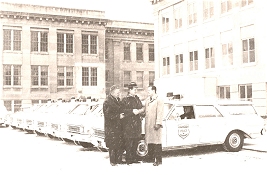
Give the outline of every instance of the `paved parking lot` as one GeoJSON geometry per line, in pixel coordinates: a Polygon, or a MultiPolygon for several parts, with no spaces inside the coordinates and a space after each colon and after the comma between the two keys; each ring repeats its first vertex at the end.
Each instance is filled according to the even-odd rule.
{"type": "Polygon", "coordinates": [[[92,172],[99,174],[138,174],[136,173],[142,174],[146,172],[150,174],[166,174],[166,172],[177,174],[191,174],[196,173],[201,174],[215,172],[215,174],[231,174],[243,172],[246,173],[265,170],[267,159],[267,152],[249,149],[253,143],[245,143],[244,149],[242,151],[235,153],[224,152],[220,146],[202,147],[193,149],[183,150],[164,152],[163,159],[163,165],[159,167],[153,167],[152,164],[143,163],[135,164],[131,166],[123,165],[112,167],[109,165],[108,152],[101,152],[95,148],[85,149],[72,143],[68,143],[55,139],[53,140],[47,137],[38,136],[35,134],[27,134],[26,132],[9,128],[1,127],[0,130],[1,145],[0,156],[1,156],[0,163],[1,168],[0,170],[1,174],[9,175],[18,174],[92,174],[92,172]]]}

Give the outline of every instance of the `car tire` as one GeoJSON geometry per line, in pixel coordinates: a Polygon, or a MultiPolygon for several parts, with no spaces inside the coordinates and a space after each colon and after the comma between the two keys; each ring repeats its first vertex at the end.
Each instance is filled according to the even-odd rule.
{"type": "Polygon", "coordinates": [[[139,157],[145,157],[148,153],[148,147],[146,143],[145,144],[145,140],[140,140],[138,143],[136,153],[139,157]]]}
{"type": "Polygon", "coordinates": [[[39,136],[43,136],[44,134],[40,132],[35,130],[35,133],[39,136]]]}
{"type": "Polygon", "coordinates": [[[53,135],[49,134],[46,135],[51,139],[54,139],[55,137],[53,135]]]}
{"type": "Polygon", "coordinates": [[[66,138],[62,138],[62,140],[68,143],[73,142],[72,140],[66,138]]]}
{"type": "Polygon", "coordinates": [[[92,143],[84,142],[79,142],[82,147],[85,148],[90,148],[94,146],[92,143]]]}
{"type": "Polygon", "coordinates": [[[6,127],[9,127],[9,124],[5,124],[6,127]]]}
{"type": "Polygon", "coordinates": [[[243,146],[244,142],[244,135],[239,131],[231,131],[227,136],[224,143],[223,144],[223,149],[228,152],[237,152],[241,150],[243,146]]]}
{"type": "Polygon", "coordinates": [[[12,125],[10,126],[14,129],[16,129],[16,126],[12,126],[12,125]]]}
{"type": "Polygon", "coordinates": [[[26,132],[30,134],[33,134],[35,132],[32,130],[25,129],[26,132]]]}

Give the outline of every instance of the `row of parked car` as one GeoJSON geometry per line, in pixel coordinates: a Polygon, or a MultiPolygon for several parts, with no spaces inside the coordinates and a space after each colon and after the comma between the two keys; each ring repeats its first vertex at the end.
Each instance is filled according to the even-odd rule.
{"type": "MultiPolygon", "coordinates": [[[[257,113],[252,103],[243,101],[225,101],[167,100],[164,105],[164,112],[162,136],[162,142],[163,150],[183,149],[206,145],[221,144],[226,151],[240,151],[246,138],[251,139],[256,138],[265,133],[264,121],[257,113]],[[189,119],[180,117],[189,106],[192,110],[194,117],[189,119]]],[[[103,102],[98,101],[80,102],[63,102],[60,100],[56,102],[50,102],[43,104],[37,104],[30,107],[21,108],[21,111],[15,113],[9,116],[9,125],[15,129],[20,129],[30,133],[34,133],[47,136],[51,138],[57,138],[67,142],[73,142],[86,148],[95,146],[101,150],[107,150],[104,140],[104,127],[103,102]]],[[[144,129],[144,119],[142,135],[136,150],[137,154],[142,157],[146,155],[148,151],[147,146],[143,138],[145,134],[144,129]]]]}

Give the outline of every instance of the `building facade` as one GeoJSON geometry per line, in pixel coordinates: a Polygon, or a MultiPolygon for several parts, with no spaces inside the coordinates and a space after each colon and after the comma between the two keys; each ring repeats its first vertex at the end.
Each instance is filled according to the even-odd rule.
{"type": "MultiPolygon", "coordinates": [[[[105,18],[105,11],[85,10],[22,4],[0,3],[0,36],[4,36],[0,44],[0,70],[3,74],[0,77],[0,102],[4,104],[10,112],[19,110],[20,106],[46,102],[49,99],[56,100],[60,98],[68,100],[72,97],[79,98],[80,96],[101,99],[105,98],[111,84],[122,84],[127,81],[135,81],[137,76],[140,84],[147,84],[148,74],[148,70],[154,71],[153,63],[146,63],[148,58],[147,54],[148,44],[153,44],[153,37],[151,28],[152,24],[147,24],[124,22],[113,22],[105,18]],[[135,43],[140,43],[140,52],[143,52],[143,63],[140,59],[138,74],[132,70],[138,66],[133,62],[134,56],[135,43]],[[127,64],[123,62],[123,42],[131,43],[131,59],[127,64]],[[124,74],[122,70],[130,70],[131,78],[125,79],[124,74]],[[118,31],[125,30],[126,33],[118,31]],[[105,48],[106,43],[109,47],[105,48]],[[133,27],[138,25],[137,29],[133,27]]],[[[144,90],[140,87],[140,93],[144,90]]]]}
{"type": "Polygon", "coordinates": [[[267,84],[267,61],[265,52],[267,43],[266,25],[262,19],[267,13],[265,9],[267,2],[259,0],[151,0],[154,9],[155,43],[155,74],[156,78],[155,83],[158,87],[160,95],[164,95],[168,92],[173,92],[178,94],[182,94],[185,98],[210,98],[227,99],[248,100],[254,103],[258,112],[262,115],[266,115],[267,111],[267,100],[266,96],[267,84]]]}
{"type": "Polygon", "coordinates": [[[122,96],[126,95],[128,91],[127,85],[132,81],[136,82],[138,86],[138,94],[142,100],[147,97],[146,91],[148,86],[154,82],[154,40],[153,42],[154,34],[154,28],[152,24],[148,23],[142,23],[119,21],[110,21],[106,27],[106,41],[105,48],[106,50],[105,55],[106,65],[106,88],[107,94],[110,87],[114,84],[119,85],[122,89],[122,96]]]}

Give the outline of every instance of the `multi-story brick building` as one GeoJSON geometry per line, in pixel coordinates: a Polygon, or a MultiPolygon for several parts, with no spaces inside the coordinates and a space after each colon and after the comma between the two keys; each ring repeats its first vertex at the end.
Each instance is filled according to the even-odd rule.
{"type": "MultiPolygon", "coordinates": [[[[110,81],[109,77],[112,79],[111,83],[118,83],[123,80],[121,70],[128,67],[121,67],[121,61],[122,57],[119,58],[119,54],[111,55],[112,51],[117,52],[115,48],[107,49],[110,54],[107,65],[109,71],[105,71],[105,50],[106,32],[109,37],[108,41],[113,40],[117,42],[121,41],[121,37],[117,30],[123,29],[124,22],[113,22],[105,18],[105,12],[103,11],[72,9],[66,8],[19,4],[5,3],[0,3],[0,36],[4,36],[0,44],[0,71],[3,73],[0,77],[0,100],[10,111],[16,111],[21,105],[45,102],[49,99],[59,99],[57,98],[69,99],[73,96],[78,97],[82,96],[94,98],[105,98],[106,94],[106,80],[110,81]],[[105,29],[108,23],[108,28],[112,28],[116,29],[117,35],[112,35],[105,29]],[[115,59],[113,63],[115,70],[110,69],[111,59],[115,59]],[[121,26],[112,27],[113,23],[120,23],[121,26]],[[104,78],[107,73],[108,78],[104,78]],[[113,75],[117,78],[113,80],[113,75]]],[[[134,35],[138,35],[131,32],[125,37],[132,41],[142,43],[145,55],[148,42],[153,43],[152,31],[147,32],[148,35],[134,29],[134,31],[144,37],[135,37],[135,40],[129,39],[134,35]]],[[[146,26],[143,26],[139,29],[151,29],[152,23],[146,26]]],[[[148,70],[144,66],[140,66],[140,71],[148,70]]],[[[126,22],[128,32],[131,30],[126,22]]],[[[150,66],[150,67],[153,71],[155,67],[150,66]]],[[[145,78],[147,73],[143,73],[145,78]]]]}
{"type": "Polygon", "coordinates": [[[224,99],[232,99],[249,100],[253,102],[261,115],[266,115],[267,109],[266,83],[267,81],[266,72],[267,68],[266,49],[267,36],[266,32],[267,26],[262,19],[267,13],[266,8],[267,2],[260,0],[151,0],[154,8],[155,42],[155,71],[156,79],[155,83],[158,87],[160,93],[163,95],[169,92],[173,92],[183,94],[185,98],[201,98],[214,97],[224,99]]]}
{"type": "Polygon", "coordinates": [[[149,84],[153,84],[154,80],[154,40],[153,42],[154,34],[154,29],[152,24],[148,23],[142,23],[119,21],[111,21],[107,24],[106,29],[106,83],[107,93],[110,86],[114,84],[120,85],[123,90],[122,96],[125,96],[128,90],[127,87],[128,83],[132,81],[136,82],[138,86],[138,93],[142,99],[146,97],[146,90],[149,84]]]}

